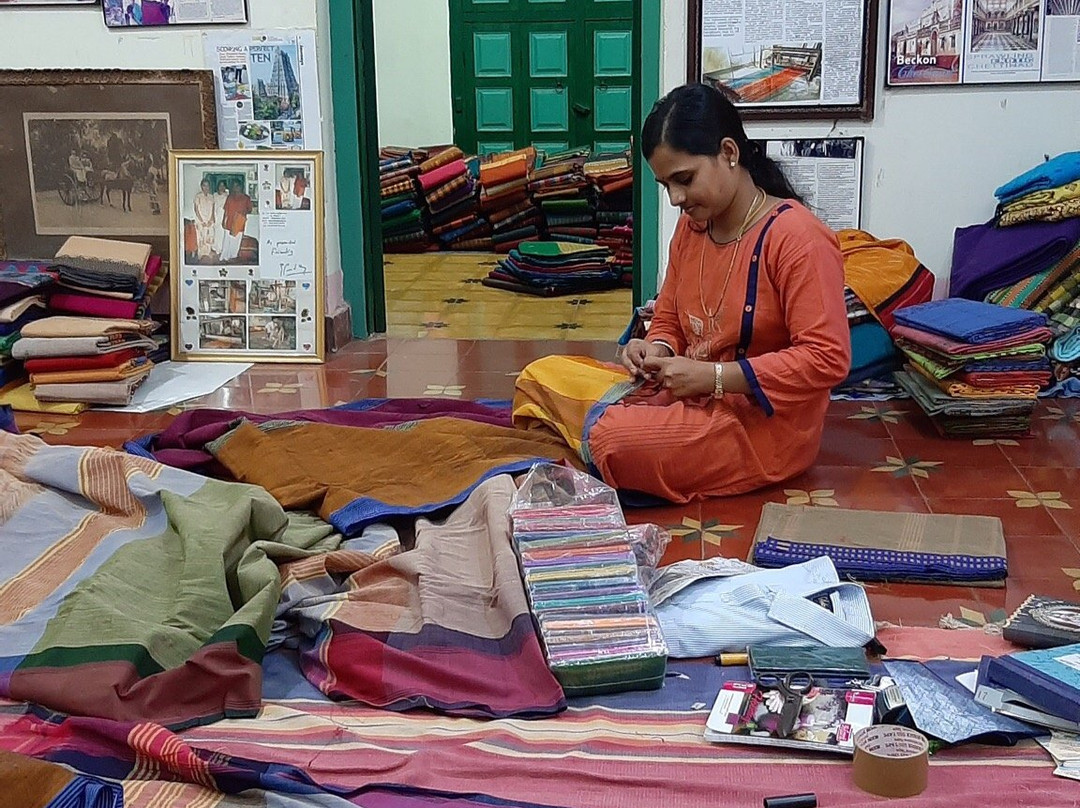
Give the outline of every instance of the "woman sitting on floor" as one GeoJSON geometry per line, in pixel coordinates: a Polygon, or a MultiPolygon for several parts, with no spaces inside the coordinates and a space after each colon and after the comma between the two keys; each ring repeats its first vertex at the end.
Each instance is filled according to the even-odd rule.
{"type": "Polygon", "coordinates": [[[715,89],[701,85],[679,87],[657,103],[642,127],[642,152],[674,205],[683,210],[671,243],[668,267],[647,338],[630,340],[622,355],[623,370],[587,358],[551,356],[528,365],[518,379],[514,405],[515,422],[519,427],[554,429],[611,485],[623,491],[645,493],[676,502],[745,492],[794,476],[810,467],[818,451],[831,388],[846,378],[851,361],[844,296],[843,261],[835,234],[802,205],[777,165],[748,140],[736,108],[715,89]]]}

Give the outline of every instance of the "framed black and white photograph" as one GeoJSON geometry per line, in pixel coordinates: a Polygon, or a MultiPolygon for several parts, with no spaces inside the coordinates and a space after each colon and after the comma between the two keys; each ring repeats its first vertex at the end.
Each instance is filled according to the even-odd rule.
{"type": "Polygon", "coordinates": [[[173,358],[177,360],[225,361],[320,362],[325,357],[324,308],[324,220],[321,152],[174,152],[170,154],[169,170],[172,247],[171,273],[173,358]]]}
{"type": "Polygon", "coordinates": [[[215,149],[217,136],[213,74],[208,71],[32,70],[0,72],[0,205],[0,257],[18,259],[51,258],[70,235],[83,235],[146,242],[157,254],[168,255],[170,226],[168,175],[169,149],[215,149]]]}

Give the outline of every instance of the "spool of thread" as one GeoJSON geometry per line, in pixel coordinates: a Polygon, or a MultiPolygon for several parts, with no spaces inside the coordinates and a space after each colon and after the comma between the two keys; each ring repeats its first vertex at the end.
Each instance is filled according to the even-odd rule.
{"type": "Polygon", "coordinates": [[[915,796],[922,793],[927,787],[929,764],[928,758],[929,746],[927,739],[914,730],[899,726],[877,725],[860,729],[854,736],[853,780],[857,786],[868,793],[889,798],[901,798],[915,796]]]}
{"type": "Polygon", "coordinates": [[[817,808],[817,799],[815,793],[770,797],[764,799],[763,804],[764,808],[817,808]]]}
{"type": "Polygon", "coordinates": [[[749,658],[747,653],[721,653],[715,660],[716,664],[720,666],[745,666],[749,664],[749,658]]]}

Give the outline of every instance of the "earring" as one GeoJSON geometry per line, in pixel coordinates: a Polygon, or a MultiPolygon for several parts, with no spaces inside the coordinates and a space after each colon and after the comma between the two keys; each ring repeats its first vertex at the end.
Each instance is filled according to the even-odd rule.
{"type": "Polygon", "coordinates": [[[729,164],[731,168],[735,168],[737,164],[736,161],[732,160],[729,164]]]}

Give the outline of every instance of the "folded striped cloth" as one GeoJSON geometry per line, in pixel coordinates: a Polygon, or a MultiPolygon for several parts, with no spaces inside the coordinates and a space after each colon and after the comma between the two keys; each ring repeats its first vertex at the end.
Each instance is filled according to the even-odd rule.
{"type": "Polygon", "coordinates": [[[1026,331],[1047,325],[1045,316],[1038,313],[1001,307],[982,302],[956,298],[950,298],[916,305],[898,311],[895,316],[896,322],[900,325],[928,332],[964,343],[973,344],[984,344],[1013,337],[1026,331]]]}
{"type": "Polygon", "coordinates": [[[108,782],[72,771],[62,766],[6,751],[0,751],[0,790],[4,795],[4,804],[14,806],[41,806],[45,808],[123,808],[124,802],[123,788],[120,784],[108,782]]]}

